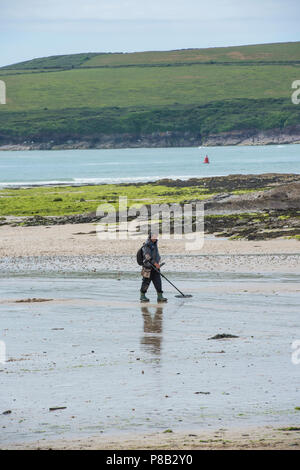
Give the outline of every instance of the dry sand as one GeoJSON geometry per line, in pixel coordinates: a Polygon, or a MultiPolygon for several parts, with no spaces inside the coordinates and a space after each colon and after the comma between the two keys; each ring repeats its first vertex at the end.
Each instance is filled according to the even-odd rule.
{"type": "MultiPolygon", "coordinates": [[[[80,269],[80,257],[86,257],[83,264],[98,271],[97,259],[106,270],[136,270],[135,254],[141,243],[141,239],[115,240],[101,240],[96,236],[96,224],[70,224],[66,225],[23,227],[0,226],[0,262],[7,257],[20,261],[35,257],[40,257],[40,263],[47,259],[47,265],[59,257],[69,257],[69,262],[74,261],[80,269]]],[[[203,247],[192,251],[186,251],[186,240],[167,240],[161,239],[159,243],[160,251],[167,264],[168,271],[188,271],[255,272],[275,272],[300,273],[300,241],[293,239],[276,239],[265,241],[254,241],[230,240],[206,235],[203,247]]]]}
{"type": "MultiPolygon", "coordinates": [[[[7,225],[0,227],[0,257],[39,256],[58,256],[65,255],[70,256],[107,254],[112,255],[132,255],[141,244],[141,240],[130,239],[126,240],[100,240],[96,234],[96,226],[92,224],[68,224],[66,225],[22,227],[14,227],[7,225]]],[[[205,238],[204,246],[199,250],[186,251],[185,240],[166,240],[162,239],[159,241],[160,251],[166,254],[197,254],[208,255],[221,254],[230,255],[253,254],[300,254],[300,244],[299,240],[277,239],[262,241],[231,240],[209,236],[205,238]]]]}
{"type": "Polygon", "coordinates": [[[45,440],[40,440],[35,442],[14,444],[4,447],[8,449],[27,450],[33,450],[37,449],[46,450],[50,449],[65,450],[181,450],[228,450],[232,449],[236,450],[240,449],[245,450],[253,449],[260,450],[299,450],[300,444],[300,428],[295,428],[296,430],[288,430],[288,428],[280,428],[264,427],[262,428],[252,428],[228,430],[224,429],[205,431],[175,432],[144,434],[136,435],[132,434],[118,435],[106,437],[92,437],[68,440],[63,438],[55,441],[45,440]]]}

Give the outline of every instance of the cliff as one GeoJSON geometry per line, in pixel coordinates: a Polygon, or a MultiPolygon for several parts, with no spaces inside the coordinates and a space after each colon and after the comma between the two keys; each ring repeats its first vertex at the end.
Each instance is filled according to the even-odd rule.
{"type": "Polygon", "coordinates": [[[254,129],[240,130],[236,130],[203,136],[197,133],[173,131],[161,132],[156,132],[149,134],[100,134],[92,137],[88,136],[78,137],[63,139],[63,137],[55,140],[47,141],[40,135],[40,142],[30,141],[19,141],[6,139],[8,140],[0,146],[0,150],[49,150],[72,149],[84,149],[97,148],[101,149],[122,148],[153,148],[176,147],[217,146],[244,145],[260,145],[300,143],[300,125],[288,127],[283,129],[276,128],[262,131],[254,129]]]}

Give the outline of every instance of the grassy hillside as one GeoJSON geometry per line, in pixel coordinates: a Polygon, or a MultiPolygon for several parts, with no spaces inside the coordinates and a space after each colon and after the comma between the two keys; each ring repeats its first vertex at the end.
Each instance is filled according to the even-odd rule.
{"type": "Polygon", "coordinates": [[[300,108],[282,99],[250,100],[236,100],[224,101],[201,105],[177,105],[160,107],[134,108],[85,108],[54,110],[37,110],[22,112],[0,113],[0,141],[10,140],[18,142],[32,139],[36,142],[46,142],[50,140],[61,143],[69,139],[89,138],[92,142],[96,142],[100,134],[131,134],[135,135],[169,131],[183,133],[187,132],[197,135],[207,136],[208,134],[229,131],[235,129],[265,129],[282,128],[298,124],[300,120],[300,108]]]}
{"type": "Polygon", "coordinates": [[[5,76],[5,81],[7,85],[7,105],[3,111],[18,111],[43,108],[54,109],[77,108],[85,107],[94,108],[116,106],[122,107],[135,106],[167,106],[177,103],[185,105],[206,103],[237,98],[259,99],[266,98],[289,98],[291,94],[291,82],[299,78],[300,68],[289,66],[267,66],[255,67],[247,66],[243,67],[218,65],[194,65],[190,66],[145,68],[147,67],[117,69],[78,69],[60,72],[26,74],[5,76]]]}
{"type": "Polygon", "coordinates": [[[110,54],[96,55],[84,63],[83,66],[112,66],[144,64],[155,64],[202,63],[212,62],[217,63],[232,63],[255,62],[289,62],[300,61],[300,42],[289,43],[258,45],[231,47],[225,47],[201,49],[191,49],[161,52],[142,52],[127,54],[110,54]]]}
{"type": "Polygon", "coordinates": [[[153,51],[129,53],[85,53],[68,55],[52,56],[43,58],[39,58],[3,67],[11,69],[31,69],[79,67],[108,67],[138,65],[166,65],[215,62],[216,63],[231,63],[242,64],[246,62],[265,63],[275,62],[295,63],[300,63],[300,42],[263,44],[243,46],[221,47],[198,49],[186,49],[170,51],[153,51]]]}
{"type": "Polygon", "coordinates": [[[7,66],[2,69],[19,70],[23,70],[46,69],[51,69],[68,68],[77,67],[81,65],[86,61],[99,54],[96,53],[80,53],[82,54],[63,55],[57,56],[53,56],[42,58],[38,58],[7,66]]]}
{"type": "Polygon", "coordinates": [[[300,123],[300,109],[291,103],[291,83],[300,77],[300,42],[220,48],[197,49],[163,52],[150,52],[126,54],[105,54],[89,53],[36,59],[0,69],[0,79],[5,80],[7,91],[7,104],[0,107],[0,141],[31,138],[43,141],[48,138],[81,137],[118,133],[147,133],[172,130],[187,131],[204,135],[214,132],[244,128],[268,129],[275,127],[285,127],[300,123]]]}

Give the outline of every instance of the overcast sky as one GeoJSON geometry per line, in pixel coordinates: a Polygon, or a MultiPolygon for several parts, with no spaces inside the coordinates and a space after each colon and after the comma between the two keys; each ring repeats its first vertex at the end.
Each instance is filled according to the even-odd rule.
{"type": "Polygon", "coordinates": [[[299,40],[299,22],[300,0],[110,0],[0,0],[0,35],[1,43],[0,66],[37,57],[80,52],[125,52],[151,50],[163,50],[276,42],[295,41],[299,40]]]}

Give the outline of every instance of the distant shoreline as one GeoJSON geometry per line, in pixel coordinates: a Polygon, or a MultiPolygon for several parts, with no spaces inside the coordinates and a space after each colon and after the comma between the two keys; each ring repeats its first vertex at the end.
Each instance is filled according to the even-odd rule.
{"type": "Polygon", "coordinates": [[[55,140],[36,142],[29,137],[22,142],[9,140],[0,146],[0,151],[52,150],[95,149],[116,149],[139,148],[156,148],[189,147],[238,146],[252,146],[275,145],[300,144],[300,126],[290,128],[262,130],[253,129],[243,130],[236,130],[203,136],[196,133],[184,132],[157,132],[150,134],[143,134],[139,135],[133,134],[102,134],[98,136],[83,136],[79,138],[76,136],[71,136],[67,139],[58,138],[55,140]]]}

